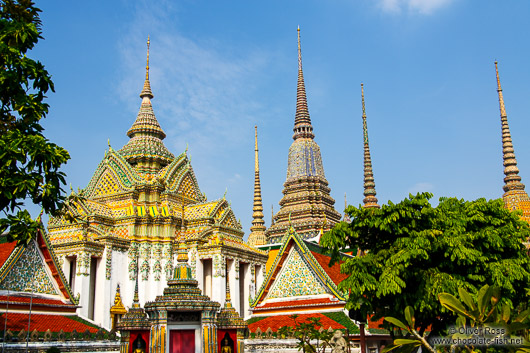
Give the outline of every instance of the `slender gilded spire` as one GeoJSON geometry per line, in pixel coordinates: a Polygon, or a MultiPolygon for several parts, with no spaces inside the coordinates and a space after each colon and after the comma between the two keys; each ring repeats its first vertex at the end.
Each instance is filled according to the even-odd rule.
{"type": "Polygon", "coordinates": [[[262,245],[266,243],[265,230],[266,230],[263,211],[263,206],[262,202],[260,180],[259,169],[258,146],[257,130],[257,126],[255,126],[255,177],[254,190],[253,213],[253,219],[251,229],[250,227],[251,232],[249,235],[249,244],[253,246],[262,245]]]}
{"type": "Polygon", "coordinates": [[[147,52],[146,71],[146,75],[144,84],[143,89],[140,95],[141,98],[145,97],[149,97],[151,99],[154,97],[151,90],[149,78],[149,55],[150,39],[148,35],[147,46],[147,52]]]}
{"type": "Polygon", "coordinates": [[[347,206],[347,196],[345,192],[344,199],[344,212],[343,221],[350,223],[351,221],[351,220],[348,213],[346,212],[347,206]]]}
{"type": "Polygon", "coordinates": [[[138,291],[138,279],[139,275],[138,262],[139,259],[137,258],[136,278],[135,283],[135,287],[133,301],[132,308],[140,308],[139,296],[138,291]]]}
{"type": "Polygon", "coordinates": [[[505,184],[503,188],[505,192],[513,190],[524,190],[525,186],[521,181],[521,177],[518,175],[519,173],[510,131],[507,118],[500,81],[497,63],[495,60],[495,64],[497,83],[497,88],[501,118],[502,134],[503,156],[503,161],[505,178],[504,179],[505,184]]]}
{"type": "Polygon", "coordinates": [[[374,177],[372,167],[370,151],[369,147],[368,134],[366,118],[366,114],[364,96],[364,88],[361,82],[362,108],[363,131],[364,151],[364,192],[363,207],[368,208],[378,208],[380,207],[377,202],[374,177]]]}
{"type": "Polygon", "coordinates": [[[308,109],[306,93],[304,80],[302,66],[301,46],[300,39],[300,29],[298,26],[298,73],[297,94],[297,98],[296,107],[294,132],[293,139],[304,138],[314,138],[313,129],[308,109]]]}

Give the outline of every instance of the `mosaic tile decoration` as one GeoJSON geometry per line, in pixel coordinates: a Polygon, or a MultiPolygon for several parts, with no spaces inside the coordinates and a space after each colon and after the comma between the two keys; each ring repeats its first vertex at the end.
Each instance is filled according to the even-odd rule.
{"type": "Polygon", "coordinates": [[[314,274],[303,260],[297,249],[292,248],[280,272],[266,298],[267,299],[281,298],[313,295],[326,294],[327,292],[323,285],[316,279],[314,274]]]}
{"type": "Polygon", "coordinates": [[[43,261],[33,241],[28,246],[23,252],[20,257],[13,266],[4,280],[0,284],[0,290],[21,291],[32,292],[31,288],[33,285],[33,291],[39,293],[57,295],[59,294],[54,287],[52,281],[49,277],[45,269],[43,261]]]}

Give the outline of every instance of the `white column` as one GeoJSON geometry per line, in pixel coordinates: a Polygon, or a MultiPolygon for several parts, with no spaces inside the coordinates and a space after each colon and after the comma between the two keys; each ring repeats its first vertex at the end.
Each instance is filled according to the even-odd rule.
{"type": "Polygon", "coordinates": [[[225,270],[226,266],[224,257],[220,254],[215,254],[212,260],[213,264],[212,292],[212,296],[211,299],[218,302],[222,305],[224,304],[226,296],[225,294],[226,290],[226,285],[225,270]]]}
{"type": "Polygon", "coordinates": [[[230,266],[228,270],[229,276],[230,276],[229,280],[231,300],[233,306],[239,314],[240,311],[240,302],[239,279],[239,274],[237,270],[236,272],[236,267],[239,266],[238,259],[235,259],[227,262],[230,266]]]}
{"type": "Polygon", "coordinates": [[[244,312],[240,314],[245,320],[250,316],[249,309],[249,297],[251,293],[251,288],[252,284],[251,282],[252,278],[251,273],[250,266],[253,266],[253,264],[240,264],[240,280],[243,280],[243,296],[240,300],[242,301],[244,312]]]}
{"type": "Polygon", "coordinates": [[[79,314],[88,319],[89,302],[90,296],[90,261],[91,259],[90,254],[83,252],[77,254],[76,261],[76,266],[77,270],[75,278],[75,291],[74,296],[77,296],[78,292],[80,294],[80,298],[79,302],[80,308],[77,309],[79,314]]]}

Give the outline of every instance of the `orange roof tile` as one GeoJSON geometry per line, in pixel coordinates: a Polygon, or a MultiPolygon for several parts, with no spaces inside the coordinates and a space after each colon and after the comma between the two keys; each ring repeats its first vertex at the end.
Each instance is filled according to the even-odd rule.
{"type": "Polygon", "coordinates": [[[33,300],[29,297],[24,296],[12,295],[8,296],[0,295],[0,303],[6,303],[4,302],[15,303],[20,303],[29,304],[31,300],[32,304],[57,305],[69,307],[75,307],[75,305],[71,303],[65,303],[62,301],[57,299],[53,299],[33,297],[33,300]]]}
{"type": "Polygon", "coordinates": [[[11,254],[16,245],[16,241],[12,241],[14,242],[4,243],[0,244],[0,267],[4,265],[8,258],[11,254]]]}
{"type": "Polygon", "coordinates": [[[331,301],[330,298],[315,298],[317,299],[295,300],[285,301],[279,302],[267,303],[262,306],[260,306],[253,309],[256,311],[273,308],[277,308],[290,307],[288,308],[299,307],[314,306],[330,304],[336,305],[341,302],[335,301],[331,301]]]}
{"type": "Polygon", "coordinates": [[[333,266],[329,266],[330,257],[316,252],[315,251],[311,251],[312,254],[322,268],[328,275],[333,282],[337,285],[349,276],[340,272],[340,265],[344,262],[336,262],[333,266]]]}
{"type": "MultiPolygon", "coordinates": [[[[276,316],[270,316],[256,322],[249,324],[249,332],[255,332],[259,327],[262,332],[264,332],[270,327],[273,332],[284,326],[294,326],[294,322],[290,315],[278,315],[276,316]]],[[[303,322],[312,317],[320,318],[320,322],[324,328],[324,329],[328,329],[330,327],[335,330],[336,329],[345,329],[345,327],[326,316],[322,314],[319,313],[315,314],[302,314],[297,316],[296,322],[303,322]]]]}
{"type": "MultiPolygon", "coordinates": [[[[76,316],[51,315],[41,314],[31,314],[30,331],[36,330],[39,332],[46,332],[49,328],[51,332],[57,332],[62,329],[65,332],[72,332],[74,329],[78,332],[84,332],[88,329],[91,333],[95,333],[99,329],[94,325],[90,325],[77,320],[82,320],[76,316]]],[[[28,330],[28,314],[10,313],[7,313],[7,329],[17,332],[23,329],[28,330]]],[[[4,327],[6,320],[6,314],[2,313],[0,317],[0,327],[4,327]]]]}

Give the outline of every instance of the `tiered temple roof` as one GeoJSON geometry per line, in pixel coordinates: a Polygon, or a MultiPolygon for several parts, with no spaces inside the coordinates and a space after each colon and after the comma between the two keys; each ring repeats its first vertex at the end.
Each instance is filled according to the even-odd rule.
{"type": "Polygon", "coordinates": [[[278,243],[289,228],[290,222],[303,239],[317,236],[321,230],[327,231],[333,227],[341,218],[340,214],[334,209],[335,200],[330,196],[330,189],[326,180],[319,146],[314,140],[314,135],[308,108],[302,66],[300,39],[300,29],[298,29],[298,73],[297,96],[293,141],[289,150],[286,182],[284,184],[283,197],[279,203],[281,207],[279,211],[274,217],[274,223],[266,231],[268,244],[278,243]]]}

